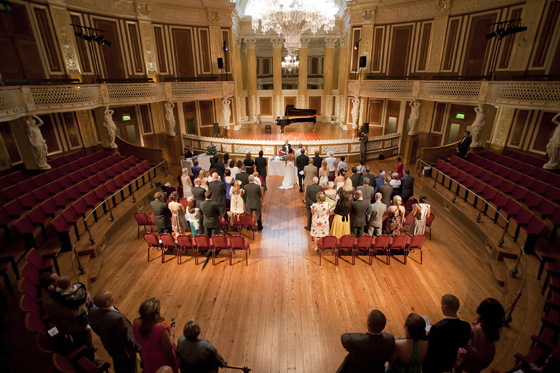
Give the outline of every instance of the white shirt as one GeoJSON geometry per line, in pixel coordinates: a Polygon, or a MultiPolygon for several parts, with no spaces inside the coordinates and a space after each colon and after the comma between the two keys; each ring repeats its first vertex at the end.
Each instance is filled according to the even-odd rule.
{"type": "Polygon", "coordinates": [[[328,169],[330,172],[335,171],[336,165],[336,158],[332,157],[327,157],[329,158],[326,158],[328,169]]]}
{"type": "Polygon", "coordinates": [[[402,181],[393,179],[390,181],[390,185],[394,188],[399,188],[401,186],[401,182],[402,181]]]}
{"type": "Polygon", "coordinates": [[[228,167],[229,171],[230,169],[231,175],[229,175],[235,179],[235,177],[239,172],[240,171],[238,167],[234,167],[232,168],[228,167]]]}

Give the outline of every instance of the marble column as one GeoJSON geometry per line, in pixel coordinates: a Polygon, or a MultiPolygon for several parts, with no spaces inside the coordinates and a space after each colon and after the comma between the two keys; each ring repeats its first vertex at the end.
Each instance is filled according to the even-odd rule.
{"type": "Polygon", "coordinates": [[[323,92],[325,104],[324,106],[325,110],[324,114],[327,120],[331,118],[332,114],[332,98],[333,76],[334,47],[337,40],[337,37],[325,37],[325,50],[324,69],[323,73],[324,81],[323,92]]]}
{"type": "Polygon", "coordinates": [[[283,43],[283,38],[270,38],[273,48],[273,108],[272,112],[274,118],[278,116],[283,115],[282,90],[282,57],[281,50],[283,43]]]}
{"type": "Polygon", "coordinates": [[[247,48],[247,53],[248,75],[248,89],[249,111],[248,115],[250,120],[257,120],[257,79],[256,62],[256,58],[255,49],[257,40],[254,38],[246,38],[247,48]]]}
{"type": "Polygon", "coordinates": [[[301,39],[301,47],[299,50],[299,65],[298,88],[298,101],[297,108],[308,108],[307,89],[308,62],[308,45],[310,41],[310,38],[305,37],[301,39]]]}
{"type": "Polygon", "coordinates": [[[340,55],[339,63],[338,86],[338,94],[336,102],[336,107],[335,112],[337,121],[344,123],[345,115],[345,101],[347,86],[348,78],[347,67],[348,69],[347,62],[348,51],[347,46],[347,40],[344,36],[339,39],[340,55]]]}

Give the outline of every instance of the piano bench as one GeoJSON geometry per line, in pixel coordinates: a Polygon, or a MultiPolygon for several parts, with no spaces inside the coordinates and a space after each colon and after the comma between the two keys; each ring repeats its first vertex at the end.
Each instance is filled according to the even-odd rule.
{"type": "Polygon", "coordinates": [[[265,134],[271,134],[271,125],[265,125],[265,134]]]}

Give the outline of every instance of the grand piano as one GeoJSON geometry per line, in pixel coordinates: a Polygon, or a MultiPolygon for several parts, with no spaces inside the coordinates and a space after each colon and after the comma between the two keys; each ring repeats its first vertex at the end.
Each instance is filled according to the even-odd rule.
{"type": "Polygon", "coordinates": [[[299,109],[294,107],[294,105],[286,105],[285,115],[283,118],[277,117],[276,124],[281,126],[281,133],[284,133],[284,127],[290,123],[301,122],[306,122],[313,123],[313,131],[315,131],[316,117],[316,110],[312,109],[299,109]]]}

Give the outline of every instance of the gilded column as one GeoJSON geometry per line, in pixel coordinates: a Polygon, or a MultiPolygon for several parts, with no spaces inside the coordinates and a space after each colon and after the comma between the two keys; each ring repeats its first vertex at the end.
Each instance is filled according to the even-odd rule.
{"type": "MultiPolygon", "coordinates": [[[[528,27],[525,32],[515,35],[515,42],[513,47],[509,70],[510,71],[522,71],[527,70],[531,53],[527,53],[535,43],[537,36],[538,27],[528,27]]],[[[547,1],[545,0],[533,0],[529,2],[526,2],[521,16],[523,25],[538,25],[540,18],[544,11],[547,1]]]]}
{"type": "Polygon", "coordinates": [[[283,42],[283,38],[272,38],[271,41],[273,48],[273,112],[273,118],[277,116],[283,115],[282,90],[282,64],[281,66],[282,59],[281,50],[283,42]]]}
{"type": "Polygon", "coordinates": [[[157,77],[159,73],[157,62],[157,53],[153,28],[152,22],[148,20],[142,20],[138,19],[139,26],[140,36],[142,43],[142,47],[145,65],[146,73],[148,78],[152,78],[154,81],[158,81],[157,77]]]}
{"type": "Polygon", "coordinates": [[[427,72],[439,72],[440,70],[442,59],[446,33],[447,29],[449,14],[440,16],[434,18],[433,32],[431,34],[431,48],[428,54],[429,58],[427,72]]]}
{"type": "Polygon", "coordinates": [[[346,95],[348,78],[347,67],[347,57],[348,53],[347,44],[347,40],[344,36],[339,39],[340,56],[339,62],[338,85],[338,95],[336,101],[336,108],[335,112],[337,121],[344,123],[344,117],[345,99],[346,95]]]}
{"type": "Polygon", "coordinates": [[[235,39],[234,58],[234,77],[235,89],[237,121],[238,124],[244,120],[245,115],[245,105],[244,101],[243,92],[242,62],[241,58],[243,45],[243,41],[241,37],[237,36],[235,39]]]}
{"type": "Polygon", "coordinates": [[[77,47],[73,29],[70,25],[71,22],[70,15],[66,7],[52,4],[49,4],[49,8],[51,13],[54,31],[55,30],[61,51],[67,76],[71,79],[80,79],[82,72],[78,57],[77,47]]]}
{"type": "Polygon", "coordinates": [[[257,79],[256,62],[256,58],[255,49],[257,40],[254,38],[246,38],[247,48],[248,79],[248,89],[249,111],[248,115],[250,120],[257,120],[257,79]]]}
{"type": "Polygon", "coordinates": [[[326,47],[325,50],[324,69],[323,74],[324,80],[323,91],[325,103],[325,110],[324,115],[328,120],[332,115],[332,100],[333,74],[333,70],[334,48],[337,38],[335,37],[325,37],[325,43],[326,47]]]}
{"type": "Polygon", "coordinates": [[[299,66],[298,89],[298,108],[308,108],[307,91],[308,61],[308,46],[310,39],[304,36],[301,40],[301,47],[299,50],[299,66]]]}
{"type": "Polygon", "coordinates": [[[493,128],[493,132],[491,138],[491,142],[490,147],[495,151],[501,152],[506,147],[510,131],[512,126],[515,113],[516,109],[508,107],[500,107],[497,113],[493,128]]]}
{"type": "Polygon", "coordinates": [[[221,28],[220,26],[209,26],[210,43],[211,51],[211,61],[213,74],[219,75],[221,71],[218,66],[217,62],[218,58],[223,58],[223,46],[221,28]]]}

